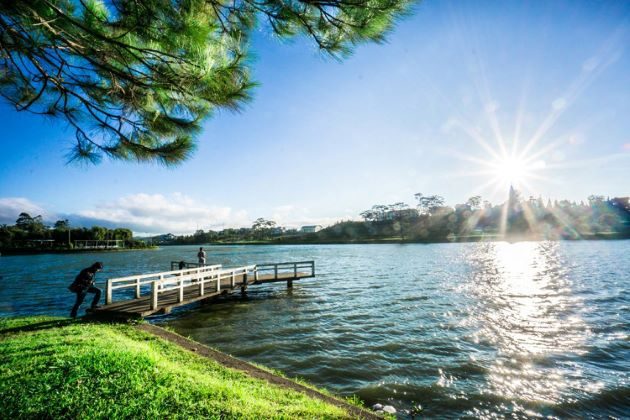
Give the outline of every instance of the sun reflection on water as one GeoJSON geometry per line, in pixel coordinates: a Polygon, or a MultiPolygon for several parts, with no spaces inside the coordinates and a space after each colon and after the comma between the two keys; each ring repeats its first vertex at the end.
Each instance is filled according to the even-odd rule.
{"type": "MultiPolygon", "coordinates": [[[[483,392],[510,400],[514,408],[522,407],[532,403],[555,404],[565,401],[569,391],[598,385],[581,383],[579,372],[572,372],[568,363],[562,363],[558,358],[567,358],[567,354],[583,354],[589,332],[587,325],[580,315],[584,308],[580,298],[571,293],[570,282],[558,252],[557,243],[549,242],[522,242],[514,244],[504,243],[483,244],[470,258],[474,268],[473,281],[468,287],[479,302],[470,320],[479,327],[472,340],[476,343],[494,348],[497,356],[488,365],[487,383],[483,392]]],[[[484,417],[483,409],[473,415],[484,417]]],[[[524,407],[521,413],[528,415],[524,407]]]]}

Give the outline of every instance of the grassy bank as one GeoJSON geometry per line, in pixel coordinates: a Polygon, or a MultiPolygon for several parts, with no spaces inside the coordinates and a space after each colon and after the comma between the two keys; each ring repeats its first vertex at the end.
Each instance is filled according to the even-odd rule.
{"type": "Polygon", "coordinates": [[[51,317],[30,317],[24,318],[0,319],[0,403],[4,418],[119,418],[123,417],[144,418],[342,418],[351,417],[344,410],[290,389],[275,386],[182,349],[176,345],[128,325],[118,324],[96,324],[51,317]]]}

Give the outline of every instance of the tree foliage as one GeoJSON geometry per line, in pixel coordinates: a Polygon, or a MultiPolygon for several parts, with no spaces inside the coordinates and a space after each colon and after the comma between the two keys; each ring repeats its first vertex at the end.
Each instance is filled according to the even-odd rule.
{"type": "Polygon", "coordinates": [[[275,221],[269,220],[263,218],[259,218],[253,222],[252,229],[255,230],[262,230],[269,229],[273,228],[276,224],[276,222],[275,221]]]}
{"type": "Polygon", "coordinates": [[[337,57],[348,55],[356,44],[367,41],[381,41],[396,19],[408,9],[412,0],[235,0],[228,2],[215,0],[21,0],[17,1],[0,1],[0,95],[19,111],[28,111],[61,119],[74,129],[76,143],[68,158],[98,162],[104,155],[117,159],[160,162],[164,164],[177,164],[186,159],[195,147],[194,138],[205,118],[218,109],[236,109],[249,99],[252,86],[247,63],[249,34],[258,27],[266,24],[274,34],[283,37],[305,35],[313,39],[320,49],[337,57]]]}
{"type": "Polygon", "coordinates": [[[419,203],[417,209],[407,209],[403,202],[387,206],[376,205],[360,214],[366,221],[365,225],[343,222],[318,232],[318,240],[389,240],[396,236],[414,241],[443,241],[509,237],[539,239],[570,239],[610,237],[630,237],[630,201],[628,197],[606,199],[602,196],[589,196],[589,205],[563,200],[545,206],[542,197],[524,199],[518,191],[510,189],[509,197],[503,204],[493,205],[478,196],[470,197],[465,203],[447,206],[443,197],[436,195],[426,196],[420,193],[414,195],[419,203]]]}
{"type": "Polygon", "coordinates": [[[421,214],[430,214],[434,212],[445,204],[445,201],[443,197],[438,195],[434,195],[426,196],[421,193],[417,193],[413,196],[418,200],[418,209],[421,214]]]}
{"type": "Polygon", "coordinates": [[[110,229],[98,226],[88,227],[72,227],[67,219],[58,220],[53,224],[52,228],[45,225],[41,216],[32,217],[27,212],[21,212],[17,219],[15,225],[0,225],[0,248],[7,249],[35,248],[40,245],[36,241],[55,241],[49,244],[49,248],[66,249],[70,246],[71,239],[76,240],[123,240],[126,247],[143,247],[142,243],[133,239],[133,232],[127,228],[118,228],[110,229]]]}
{"type": "Polygon", "coordinates": [[[41,215],[33,217],[27,213],[23,212],[20,213],[16,222],[16,226],[21,229],[27,232],[32,233],[39,233],[45,229],[41,215]]]}
{"type": "MultiPolygon", "coordinates": [[[[563,200],[545,205],[543,199],[530,197],[526,200],[520,199],[509,208],[510,200],[494,205],[478,196],[474,197],[453,207],[442,204],[431,212],[422,213],[417,209],[409,208],[403,203],[388,205],[377,205],[361,213],[366,221],[341,221],[315,233],[306,233],[293,229],[274,228],[270,235],[267,222],[272,222],[263,218],[257,219],[251,228],[229,228],[217,232],[209,231],[201,235],[184,235],[161,242],[173,244],[201,244],[211,242],[233,243],[265,240],[274,243],[326,243],[406,241],[411,242],[437,242],[520,239],[544,240],[571,239],[607,239],[630,238],[630,197],[616,197],[593,205],[563,200]]],[[[521,195],[513,193],[515,199],[521,195]]]]}
{"type": "Polygon", "coordinates": [[[257,238],[260,239],[267,237],[270,235],[272,229],[276,226],[276,221],[268,220],[264,218],[257,218],[254,222],[251,228],[257,238]]]}
{"type": "Polygon", "coordinates": [[[481,196],[478,195],[470,197],[465,204],[472,210],[479,210],[481,207],[481,196]]]}
{"type": "Polygon", "coordinates": [[[60,219],[62,220],[58,220],[53,224],[54,229],[61,230],[67,230],[71,227],[70,226],[68,219],[60,219]]]}

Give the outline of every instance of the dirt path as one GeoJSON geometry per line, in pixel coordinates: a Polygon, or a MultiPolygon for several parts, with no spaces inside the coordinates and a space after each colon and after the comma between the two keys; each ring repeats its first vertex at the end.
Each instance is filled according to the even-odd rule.
{"type": "Polygon", "coordinates": [[[272,384],[292,389],[305,394],[311,397],[319,399],[339,407],[347,411],[352,417],[363,419],[381,419],[383,418],[368,410],[359,408],[344,401],[321,393],[317,391],[299,384],[291,380],[275,375],[246,362],[212,349],[204,345],[162,328],[151,324],[144,323],[136,326],[140,330],[148,332],[166,340],[176,344],[187,350],[194,352],[202,356],[213,360],[227,367],[242,371],[252,377],[264,380],[272,384]]]}

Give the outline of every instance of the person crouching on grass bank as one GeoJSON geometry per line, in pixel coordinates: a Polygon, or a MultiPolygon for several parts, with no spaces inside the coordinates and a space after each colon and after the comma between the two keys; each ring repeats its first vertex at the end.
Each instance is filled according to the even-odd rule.
{"type": "Polygon", "coordinates": [[[101,295],[101,290],[95,287],[94,286],[94,278],[97,272],[103,269],[103,264],[100,262],[96,262],[89,267],[84,269],[78,274],[73,282],[68,288],[71,292],[76,293],[76,301],[70,315],[72,318],[76,318],[78,310],[88,293],[94,293],[91,308],[96,309],[101,295]]]}

